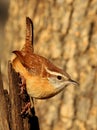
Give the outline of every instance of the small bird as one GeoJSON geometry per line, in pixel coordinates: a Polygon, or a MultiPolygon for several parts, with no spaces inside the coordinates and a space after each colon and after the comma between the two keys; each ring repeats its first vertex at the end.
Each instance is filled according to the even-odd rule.
{"type": "Polygon", "coordinates": [[[54,64],[44,57],[36,54],[34,53],[33,40],[34,35],[33,34],[33,24],[30,18],[28,16],[26,19],[26,38],[24,47],[19,51],[20,50],[16,50],[12,52],[17,55],[16,56],[13,60],[12,63],[12,65],[15,70],[15,71],[19,73],[22,79],[22,85],[26,86],[26,89],[29,96],[33,98],[40,99],[45,99],[50,98],[54,96],[64,89],[69,85],[71,84],[75,85],[79,85],[78,84],[76,81],[72,80],[68,73],[67,73],[63,70],[55,66],[54,64]]]}

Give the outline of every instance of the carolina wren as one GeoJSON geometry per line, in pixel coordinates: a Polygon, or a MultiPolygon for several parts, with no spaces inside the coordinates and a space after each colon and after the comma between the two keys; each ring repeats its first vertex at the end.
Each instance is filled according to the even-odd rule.
{"type": "Polygon", "coordinates": [[[16,54],[16,57],[12,62],[13,67],[15,70],[17,72],[25,79],[26,87],[27,92],[29,96],[35,98],[40,99],[44,99],[52,97],[57,94],[69,85],[69,84],[78,85],[78,84],[76,81],[72,80],[70,76],[64,71],[61,69],[57,67],[47,59],[41,56],[34,53],[33,42],[33,24],[30,18],[27,17],[26,20],[26,39],[25,44],[21,51],[16,50],[12,52],[16,54]]]}

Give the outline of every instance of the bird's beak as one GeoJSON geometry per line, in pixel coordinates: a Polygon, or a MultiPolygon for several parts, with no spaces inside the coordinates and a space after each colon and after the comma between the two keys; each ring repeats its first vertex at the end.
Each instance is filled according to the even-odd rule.
{"type": "Polygon", "coordinates": [[[69,79],[69,82],[75,86],[78,86],[79,84],[79,83],[71,79],[69,79]]]}

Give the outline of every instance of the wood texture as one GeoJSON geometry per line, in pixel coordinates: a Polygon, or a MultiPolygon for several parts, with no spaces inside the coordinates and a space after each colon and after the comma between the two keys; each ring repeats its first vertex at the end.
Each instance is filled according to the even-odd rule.
{"type": "Polygon", "coordinates": [[[8,113],[9,111],[7,109],[7,105],[8,105],[6,101],[6,98],[4,93],[3,84],[1,72],[1,69],[0,71],[0,130],[10,130],[9,126],[8,117],[8,113]]]}
{"type": "Polygon", "coordinates": [[[10,124],[11,122],[10,126],[11,124],[11,129],[14,130],[20,130],[24,129],[23,126],[23,121],[21,116],[20,116],[22,105],[22,103],[20,99],[19,92],[20,94],[19,85],[19,81],[17,73],[16,74],[12,68],[12,66],[10,62],[8,66],[8,70],[9,84],[9,91],[11,106],[11,110],[10,108],[11,113],[11,117],[10,124]]]}

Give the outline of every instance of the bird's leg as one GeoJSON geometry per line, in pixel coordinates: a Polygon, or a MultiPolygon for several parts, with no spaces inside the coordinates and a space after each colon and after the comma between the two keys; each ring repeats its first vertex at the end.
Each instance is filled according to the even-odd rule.
{"type": "Polygon", "coordinates": [[[23,107],[21,112],[21,116],[25,117],[28,113],[29,109],[31,106],[31,104],[29,100],[28,103],[27,101],[24,107],[23,107]]]}
{"type": "Polygon", "coordinates": [[[26,102],[25,105],[22,110],[21,115],[23,117],[25,117],[29,114],[27,113],[31,114],[31,109],[34,108],[34,104],[33,97],[32,99],[30,96],[29,101],[26,102]]]}
{"type": "Polygon", "coordinates": [[[25,78],[21,75],[19,75],[20,79],[20,81],[19,85],[21,90],[20,91],[20,95],[24,94],[26,90],[26,82],[25,78]]]}
{"type": "Polygon", "coordinates": [[[34,100],[31,96],[30,98],[31,108],[35,107],[34,106],[34,100]]]}

